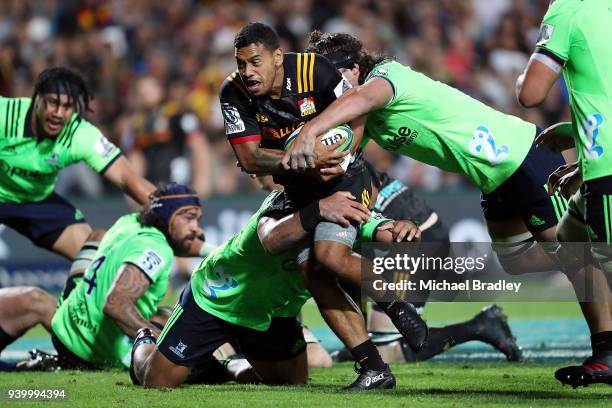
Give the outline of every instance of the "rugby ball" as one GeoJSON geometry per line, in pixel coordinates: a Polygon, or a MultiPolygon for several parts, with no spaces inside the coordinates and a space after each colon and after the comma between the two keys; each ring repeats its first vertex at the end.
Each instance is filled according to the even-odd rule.
{"type": "MultiPolygon", "coordinates": [[[[320,136],[319,143],[325,146],[329,146],[336,145],[335,151],[346,151],[350,149],[353,143],[354,136],[352,130],[348,125],[344,124],[331,129],[320,136]]],[[[303,126],[303,125],[295,129],[287,138],[284,145],[284,150],[286,151],[290,149],[303,126]]],[[[353,158],[349,153],[344,159],[340,165],[345,171],[353,158]]]]}

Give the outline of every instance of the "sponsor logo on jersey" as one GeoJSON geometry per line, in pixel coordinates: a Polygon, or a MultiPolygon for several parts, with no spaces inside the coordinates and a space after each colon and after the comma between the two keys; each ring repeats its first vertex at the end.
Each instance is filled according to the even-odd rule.
{"type": "Polygon", "coordinates": [[[164,263],[162,258],[154,250],[150,249],[146,249],[135,264],[147,274],[147,275],[151,276],[155,274],[160,268],[164,263]]]}
{"type": "Polygon", "coordinates": [[[310,115],[316,113],[316,109],[313,97],[308,97],[298,101],[298,104],[300,112],[302,117],[310,115]]]}
{"type": "Polygon", "coordinates": [[[222,103],[222,112],[224,120],[225,127],[225,131],[227,135],[232,134],[243,132],[245,131],[245,125],[239,113],[237,108],[228,103],[222,103]]]}
{"type": "Polygon", "coordinates": [[[16,176],[26,178],[37,179],[42,178],[42,179],[54,177],[57,172],[46,173],[42,173],[36,170],[31,170],[12,166],[4,160],[0,160],[0,171],[7,175],[11,177],[16,176]]]}
{"type": "Polygon", "coordinates": [[[286,89],[289,91],[291,91],[291,87],[292,81],[291,83],[291,78],[288,77],[286,81],[286,89]]]}
{"type": "Polygon", "coordinates": [[[552,35],[555,27],[549,24],[542,24],[540,31],[539,36],[536,43],[536,46],[545,46],[548,42],[550,39],[552,35]]]}
{"type": "Polygon", "coordinates": [[[504,161],[509,156],[509,147],[506,145],[497,146],[493,136],[488,128],[484,125],[480,125],[475,129],[473,137],[470,142],[468,147],[470,153],[477,157],[480,153],[484,152],[488,160],[491,165],[496,165],[504,161]]]}
{"type": "Polygon", "coordinates": [[[210,275],[212,276],[206,278],[204,282],[204,289],[207,295],[212,298],[218,298],[218,292],[226,291],[237,287],[238,283],[234,277],[230,273],[225,273],[222,267],[217,267],[210,275]]]}
{"type": "Polygon", "coordinates": [[[585,144],[584,151],[586,158],[595,159],[601,157],[604,153],[603,147],[596,142],[599,135],[599,128],[603,125],[604,121],[603,116],[597,112],[586,117],[582,122],[582,127],[587,140],[585,144]]]}
{"type": "Polygon", "coordinates": [[[256,113],[255,117],[257,122],[260,123],[265,123],[269,121],[269,118],[266,116],[259,113],[256,113]]]}
{"type": "Polygon", "coordinates": [[[49,158],[45,160],[46,163],[51,165],[56,166],[59,164],[59,157],[57,153],[53,153],[49,158]]]}
{"type": "Polygon", "coordinates": [[[299,123],[294,123],[290,126],[284,127],[277,130],[271,127],[261,127],[262,134],[264,138],[273,139],[281,139],[289,135],[296,129],[301,126],[305,122],[297,122],[299,123]]]}
{"type": "Polygon", "coordinates": [[[378,75],[387,76],[388,74],[388,70],[383,68],[379,68],[375,70],[375,74],[378,75]]]}
{"type": "Polygon", "coordinates": [[[391,139],[387,141],[388,144],[391,149],[399,149],[403,145],[410,145],[419,135],[418,130],[413,130],[405,126],[401,126],[398,130],[396,134],[391,139]]]}
{"type": "Polygon", "coordinates": [[[179,340],[179,343],[175,346],[170,346],[169,348],[171,351],[182,359],[186,358],[185,357],[183,353],[188,346],[181,341],[183,340],[179,340]]]}
{"type": "Polygon", "coordinates": [[[101,135],[96,141],[94,147],[95,152],[104,158],[108,158],[116,149],[115,145],[110,142],[107,138],[101,135]]]}

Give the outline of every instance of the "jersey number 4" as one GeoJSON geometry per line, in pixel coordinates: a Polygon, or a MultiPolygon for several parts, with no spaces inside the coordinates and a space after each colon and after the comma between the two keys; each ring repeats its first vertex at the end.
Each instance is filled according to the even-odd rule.
{"type": "Polygon", "coordinates": [[[97,287],[96,281],[97,277],[97,273],[100,268],[105,260],[105,255],[93,261],[91,266],[91,270],[94,270],[91,277],[84,276],[83,280],[88,286],[86,294],[91,296],[93,289],[97,287]]]}

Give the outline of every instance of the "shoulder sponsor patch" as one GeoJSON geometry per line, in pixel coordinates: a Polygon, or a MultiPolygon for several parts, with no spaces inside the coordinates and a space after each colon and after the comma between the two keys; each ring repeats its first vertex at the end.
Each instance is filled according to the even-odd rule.
{"type": "Polygon", "coordinates": [[[147,275],[151,277],[163,266],[164,262],[161,256],[151,249],[146,249],[135,264],[147,274],[147,275]]]}
{"type": "Polygon", "coordinates": [[[243,132],[245,131],[245,125],[236,107],[228,103],[222,103],[222,112],[224,120],[225,126],[225,131],[227,135],[232,134],[243,132]]]}
{"type": "Polygon", "coordinates": [[[542,24],[538,38],[536,44],[536,46],[545,46],[548,42],[550,39],[552,35],[555,27],[549,24],[542,24]]]}
{"type": "Polygon", "coordinates": [[[108,140],[104,135],[100,135],[96,141],[94,147],[95,152],[103,158],[107,158],[117,149],[115,145],[108,140]]]}

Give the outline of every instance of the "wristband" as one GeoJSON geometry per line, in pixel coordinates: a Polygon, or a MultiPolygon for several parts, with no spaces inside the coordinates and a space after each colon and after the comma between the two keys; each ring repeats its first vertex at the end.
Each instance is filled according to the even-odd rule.
{"type": "Polygon", "coordinates": [[[305,207],[299,210],[299,215],[302,226],[305,231],[312,231],[316,226],[322,219],[319,204],[319,200],[309,204],[305,207]]]}

